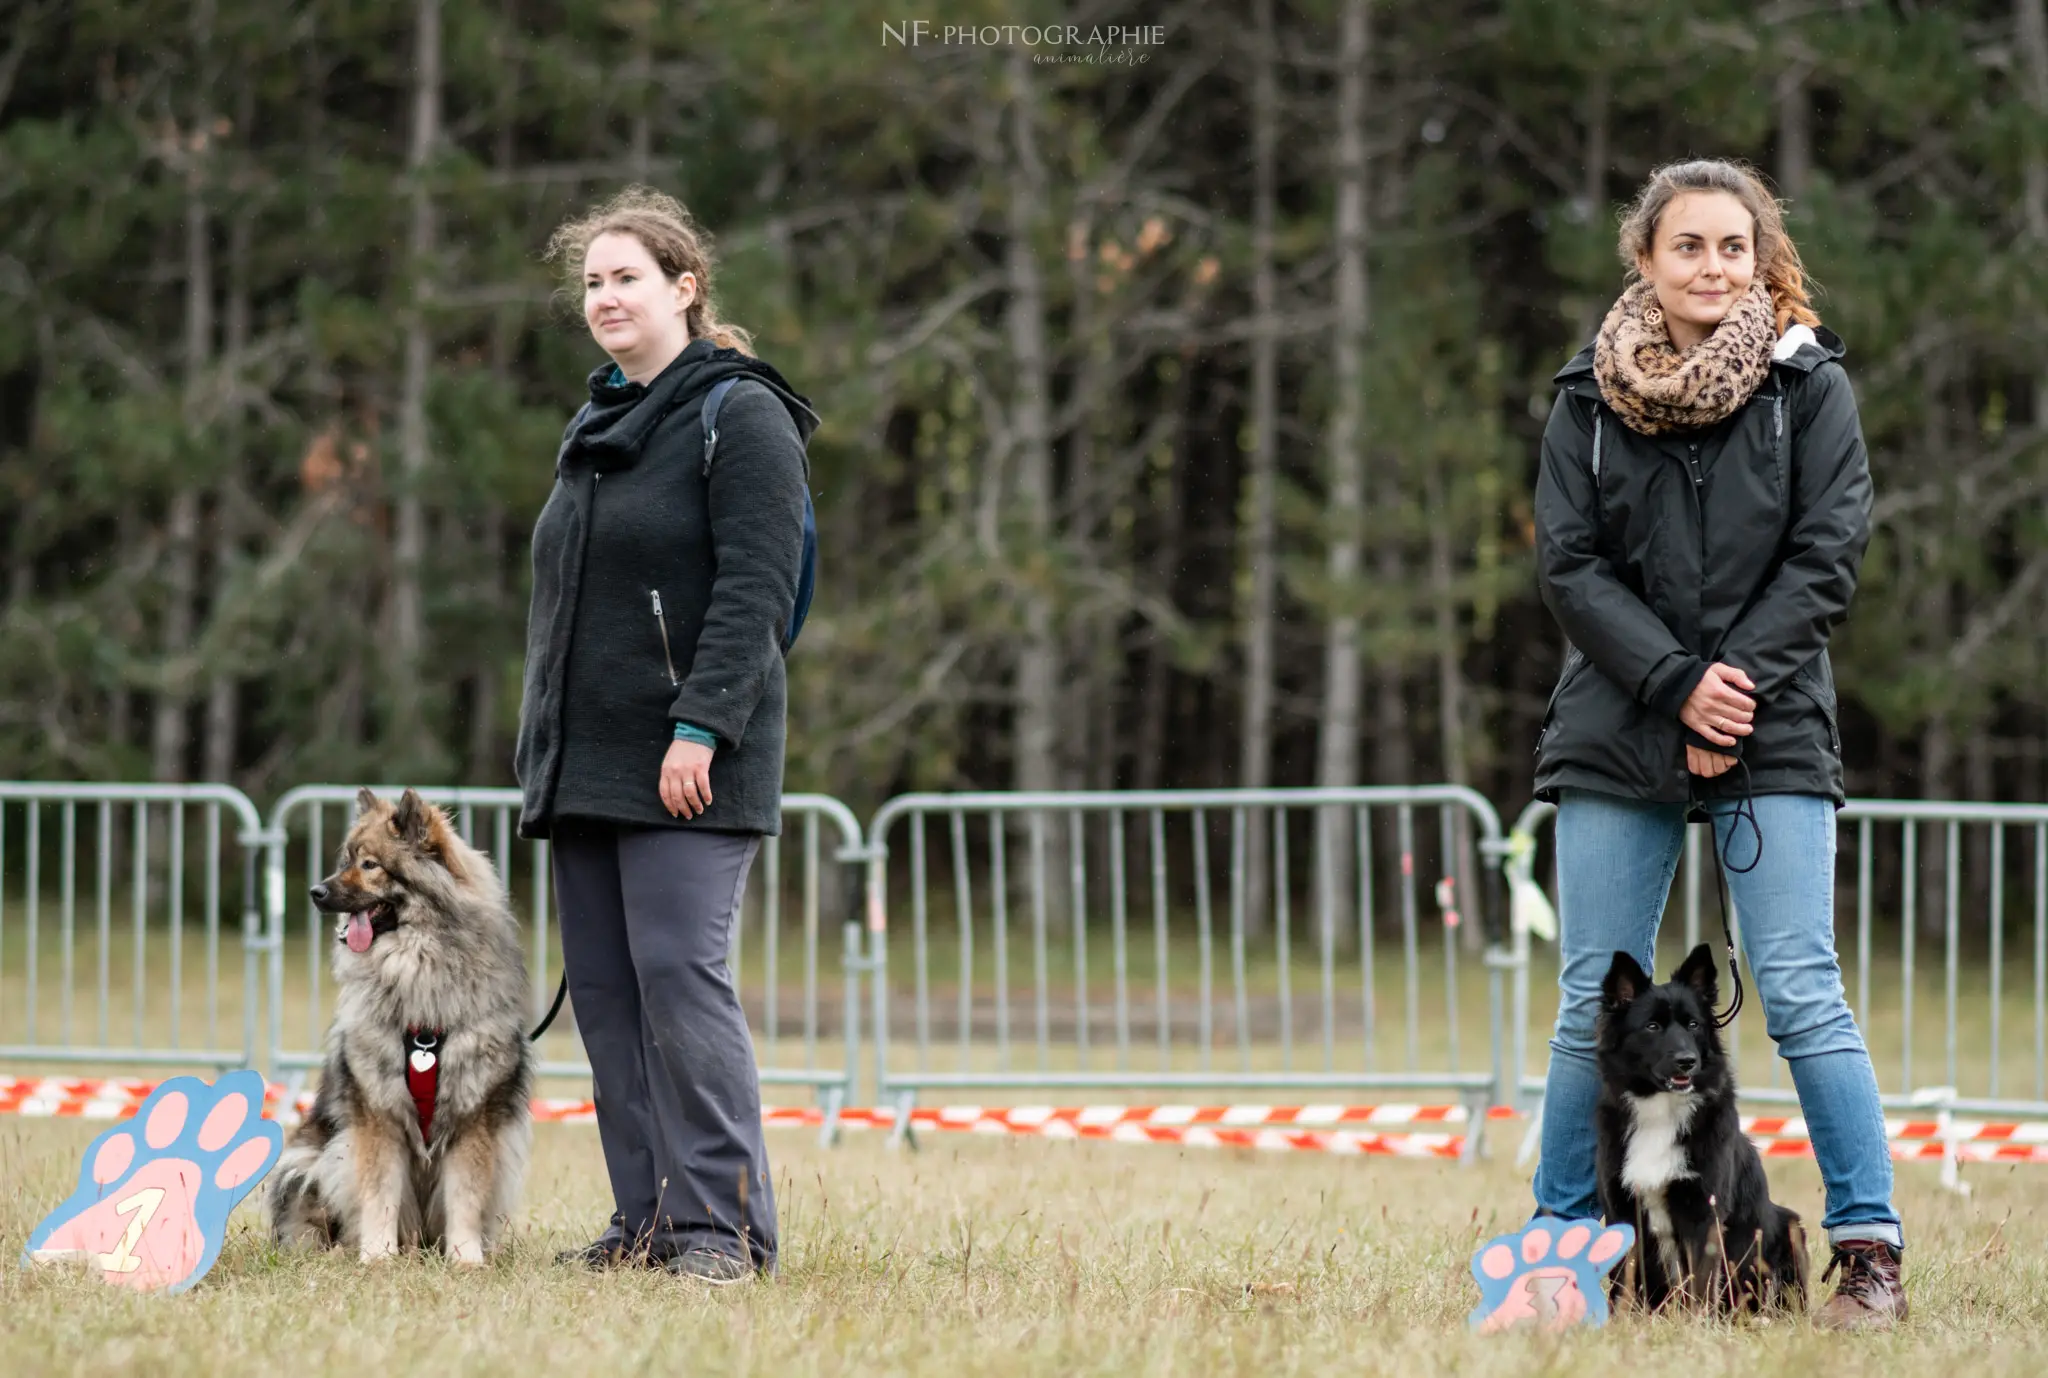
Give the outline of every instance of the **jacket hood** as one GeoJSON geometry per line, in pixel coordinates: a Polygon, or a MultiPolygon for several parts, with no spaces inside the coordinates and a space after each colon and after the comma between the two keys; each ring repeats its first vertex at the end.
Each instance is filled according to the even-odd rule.
{"type": "Polygon", "coordinates": [[[1795,323],[1781,337],[1773,354],[1773,363],[1803,373],[1809,373],[1821,364],[1842,359],[1846,353],[1846,346],[1839,336],[1826,326],[1811,327],[1795,323]]]}
{"type": "MultiPolygon", "coordinates": [[[[1846,353],[1846,346],[1837,334],[1825,326],[1816,328],[1794,323],[1780,338],[1773,352],[1773,364],[1802,373],[1809,373],[1824,362],[1841,360],[1846,353]]],[[[1553,376],[1554,384],[1590,377],[1594,374],[1595,344],[1589,343],[1553,376]]]]}
{"type": "Polygon", "coordinates": [[[604,471],[634,464],[651,433],[672,410],[697,400],[723,379],[745,377],[765,385],[782,403],[806,443],[821,421],[808,399],[799,394],[771,364],[737,350],[717,346],[706,337],[691,342],[661,373],[645,384],[619,381],[617,366],[608,362],[589,374],[590,405],[564,448],[562,463],[579,456],[604,471]]]}

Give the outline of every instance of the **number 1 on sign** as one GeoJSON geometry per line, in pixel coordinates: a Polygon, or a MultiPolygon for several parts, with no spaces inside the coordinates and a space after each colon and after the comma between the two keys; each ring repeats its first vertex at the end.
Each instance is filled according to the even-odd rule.
{"type": "Polygon", "coordinates": [[[134,1255],[133,1250],[166,1194],[164,1188],[148,1188],[116,1204],[114,1208],[117,1214],[134,1216],[115,1250],[98,1256],[98,1262],[105,1271],[124,1274],[136,1271],[142,1266],[142,1260],[134,1255]]]}
{"type": "Polygon", "coordinates": [[[1530,1301],[1532,1311],[1540,1324],[1547,1325],[1555,1321],[1559,1315],[1558,1297],[1570,1278],[1531,1274],[1524,1277],[1524,1287],[1530,1301]]]}

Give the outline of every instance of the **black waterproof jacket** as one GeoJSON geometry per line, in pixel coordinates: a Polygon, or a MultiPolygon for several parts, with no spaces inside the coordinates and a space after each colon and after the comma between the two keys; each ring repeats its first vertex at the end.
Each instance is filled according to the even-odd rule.
{"type": "Polygon", "coordinates": [[[819,419],[771,366],[700,338],[648,384],[609,385],[610,364],[590,375],[591,410],[566,432],[557,459],[557,483],[537,522],[532,541],[533,583],[515,770],[523,793],[520,835],[544,838],[559,818],[774,834],[780,829],[787,699],[781,636],[792,613],[801,561],[806,441],[819,419]],[[711,806],[691,821],[669,816],[658,795],[659,774],[679,720],[707,729],[719,739],[710,769],[711,806]],[[708,479],[703,472],[702,400],[715,381],[741,377],[719,409],[719,440],[708,479]]]}
{"type": "Polygon", "coordinates": [[[1680,802],[1757,792],[1844,796],[1836,690],[1826,648],[1831,631],[1847,614],[1868,539],[1872,487],[1857,409],[1838,336],[1794,329],[1804,343],[1779,360],[1745,406],[1713,426],[1651,438],[1630,430],[1601,400],[1590,345],[1555,376],[1559,389],[1543,440],[1534,514],[1541,595],[1571,642],[1537,744],[1536,795],[1554,802],[1562,788],[1584,788],[1646,801],[1680,802]],[[1712,662],[1741,668],[1757,685],[1754,730],[1737,752],[1747,766],[1708,780],[1689,775],[1683,748],[1690,737],[1677,714],[1712,662]]]}

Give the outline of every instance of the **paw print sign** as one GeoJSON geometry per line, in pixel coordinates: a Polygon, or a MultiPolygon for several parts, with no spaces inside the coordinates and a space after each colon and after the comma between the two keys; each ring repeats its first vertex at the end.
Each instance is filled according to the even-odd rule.
{"type": "Polygon", "coordinates": [[[277,1162],[282,1148],[282,1129],[262,1115],[264,1084],[257,1072],[231,1072],[212,1085],[196,1077],[175,1077],[154,1088],[133,1118],[99,1135],[86,1152],[76,1191],[32,1232],[23,1255],[23,1265],[61,1263],[84,1267],[110,1284],[148,1291],[182,1292],[202,1278],[217,1259],[229,1214],[277,1162]]]}
{"type": "Polygon", "coordinates": [[[1481,1290],[1482,1302],[1468,1319],[1479,1333],[1496,1333],[1518,1327],[1557,1331],[1581,1324],[1603,1326],[1610,1312],[1601,1279],[1626,1257],[1635,1239],[1630,1225],[1605,1226],[1597,1219],[1565,1220],[1545,1217],[1534,1219],[1519,1232],[1490,1239],[1473,1257],[1470,1269],[1481,1290]]]}

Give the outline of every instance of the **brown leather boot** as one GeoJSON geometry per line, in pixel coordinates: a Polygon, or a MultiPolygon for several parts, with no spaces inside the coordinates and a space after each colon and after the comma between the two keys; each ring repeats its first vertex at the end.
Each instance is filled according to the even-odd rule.
{"type": "Polygon", "coordinates": [[[1835,1292],[1815,1315],[1815,1323],[1822,1328],[1842,1330],[1885,1330],[1908,1317],[1908,1303],[1902,1280],[1900,1252],[1879,1240],[1848,1240],[1837,1244],[1822,1281],[1840,1272],[1835,1292]]]}

